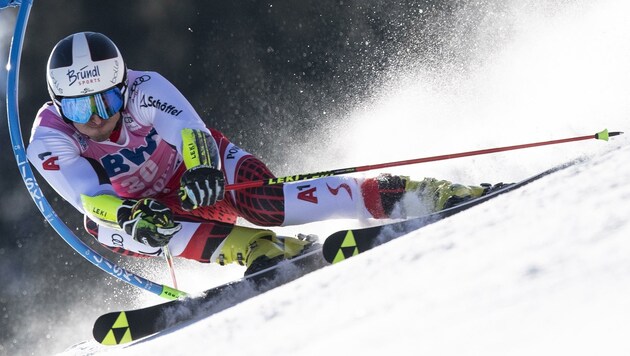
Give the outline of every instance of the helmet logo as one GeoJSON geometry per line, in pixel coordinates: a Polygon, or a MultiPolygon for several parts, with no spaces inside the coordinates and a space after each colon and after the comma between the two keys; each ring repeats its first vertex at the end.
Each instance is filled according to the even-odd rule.
{"type": "Polygon", "coordinates": [[[50,74],[50,78],[55,88],[61,94],[63,94],[63,90],[60,85],[59,83],[53,75],[52,71],[50,74]]]}
{"type": "Polygon", "coordinates": [[[111,81],[109,81],[113,84],[116,84],[117,82],[118,75],[119,71],[119,62],[116,60],[115,59],[113,69],[114,73],[113,73],[114,75],[111,81]]]}
{"type": "Polygon", "coordinates": [[[69,69],[66,74],[68,78],[69,86],[73,86],[76,82],[79,85],[89,84],[91,83],[100,82],[100,78],[101,74],[98,65],[94,65],[93,67],[88,69],[88,66],[83,67],[77,71],[73,69],[69,69]]]}

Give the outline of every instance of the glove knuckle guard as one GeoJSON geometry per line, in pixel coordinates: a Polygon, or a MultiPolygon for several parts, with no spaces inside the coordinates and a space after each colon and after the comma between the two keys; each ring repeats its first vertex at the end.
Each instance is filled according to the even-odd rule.
{"type": "Polygon", "coordinates": [[[138,201],[132,200],[125,200],[117,212],[117,219],[121,228],[135,240],[152,247],[160,247],[166,245],[174,234],[181,229],[181,225],[173,221],[172,213],[169,208],[154,199],[149,198],[145,198],[138,201]],[[159,229],[163,227],[167,229],[159,229]]]}
{"type": "Polygon", "coordinates": [[[222,172],[214,168],[207,166],[197,166],[188,170],[182,175],[181,182],[181,190],[184,191],[180,193],[182,208],[189,210],[198,208],[201,206],[212,206],[219,200],[223,200],[223,189],[225,180],[222,172]]]}

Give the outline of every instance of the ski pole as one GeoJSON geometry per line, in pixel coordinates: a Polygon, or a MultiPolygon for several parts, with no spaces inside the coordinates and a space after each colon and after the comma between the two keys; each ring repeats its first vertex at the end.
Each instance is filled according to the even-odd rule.
{"type": "Polygon", "coordinates": [[[166,244],[162,249],[168,266],[169,268],[173,284],[173,288],[178,289],[174,266],[173,257],[170,251],[167,246],[166,244]]]}
{"type": "Polygon", "coordinates": [[[606,129],[595,134],[547,141],[500,147],[456,153],[427,157],[384,163],[345,168],[306,174],[301,174],[255,181],[237,183],[226,185],[225,190],[237,190],[306,180],[324,177],[353,173],[385,168],[422,163],[458,158],[479,155],[522,149],[540,146],[551,145],[590,139],[595,139],[608,141],[609,137],[615,136],[623,134],[623,132],[610,132],[606,129]]]}

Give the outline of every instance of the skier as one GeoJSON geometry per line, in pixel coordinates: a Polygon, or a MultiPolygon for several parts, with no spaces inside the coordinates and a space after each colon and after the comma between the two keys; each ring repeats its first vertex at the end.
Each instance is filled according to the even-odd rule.
{"type": "Polygon", "coordinates": [[[225,184],[273,178],[273,174],[260,160],[231,142],[218,130],[207,127],[185,97],[168,81],[157,72],[129,70],[116,45],[102,33],[80,32],[62,39],[53,49],[47,64],[47,84],[52,101],[45,104],[37,114],[27,152],[29,160],[56,192],[84,215],[86,230],[102,244],[119,253],[136,256],[159,256],[167,245],[173,255],[204,262],[237,263],[247,266],[246,274],[302,253],[314,243],[312,238],[280,237],[270,230],[236,225],[238,216],[260,227],[293,225],[334,218],[389,218],[405,193],[409,192],[428,212],[437,211],[487,193],[493,186],[465,186],[431,178],[415,182],[407,177],[382,174],[373,178],[329,177],[313,180],[225,192],[225,184]]]}

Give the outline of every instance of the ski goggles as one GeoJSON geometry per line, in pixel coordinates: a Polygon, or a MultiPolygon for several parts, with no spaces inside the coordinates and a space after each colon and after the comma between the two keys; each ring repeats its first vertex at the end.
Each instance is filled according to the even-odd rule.
{"type": "Polygon", "coordinates": [[[101,93],[79,97],[71,97],[61,99],[61,109],[64,116],[68,119],[81,124],[87,123],[92,115],[96,114],[103,119],[108,119],[121,110],[124,101],[122,93],[118,87],[114,87],[101,93]]]}

